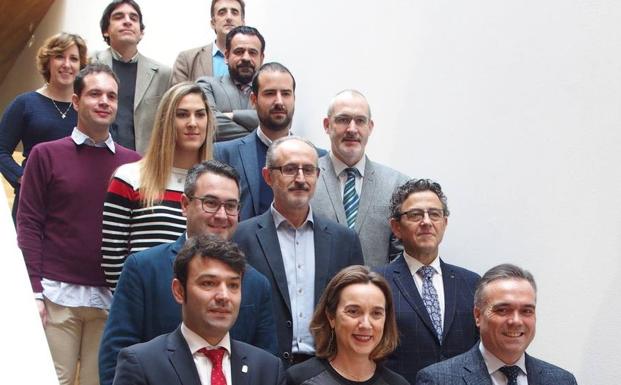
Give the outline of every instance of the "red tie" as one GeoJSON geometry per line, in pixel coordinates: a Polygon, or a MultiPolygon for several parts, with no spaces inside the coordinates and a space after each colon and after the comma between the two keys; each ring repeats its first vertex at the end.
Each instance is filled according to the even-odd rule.
{"type": "Polygon", "coordinates": [[[213,349],[209,349],[203,348],[198,351],[203,354],[212,362],[211,381],[211,385],[226,385],[226,379],[224,373],[223,374],[222,362],[225,351],[224,347],[220,347],[213,349]]]}

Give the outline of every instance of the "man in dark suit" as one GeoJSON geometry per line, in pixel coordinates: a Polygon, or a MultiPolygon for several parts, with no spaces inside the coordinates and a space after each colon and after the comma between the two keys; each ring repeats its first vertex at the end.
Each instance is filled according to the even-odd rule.
{"type": "Polygon", "coordinates": [[[210,9],[211,11],[211,25],[216,35],[215,41],[207,45],[183,51],[178,55],[173,68],[171,83],[173,85],[185,81],[194,81],[201,77],[206,76],[216,77],[226,75],[228,71],[224,56],[227,33],[235,27],[244,25],[245,13],[245,4],[243,0],[212,0],[210,9]]]}
{"type": "Polygon", "coordinates": [[[236,245],[215,235],[199,235],[188,240],[175,259],[172,292],[175,299],[182,307],[182,323],[174,332],[157,337],[150,341],[122,349],[119,354],[113,385],[160,384],[164,385],[251,384],[285,384],[284,368],[281,361],[267,352],[248,344],[232,339],[228,333],[238,315],[242,294],[242,277],[247,264],[244,255],[236,245]]]}
{"type": "Polygon", "coordinates": [[[227,33],[225,56],[228,67],[228,73],[219,77],[200,77],[196,83],[201,87],[216,118],[216,141],[226,141],[246,136],[258,126],[259,122],[257,113],[250,103],[251,83],[257,69],[263,64],[265,45],[265,40],[256,28],[246,26],[238,26],[227,33]]]}
{"type": "Polygon", "coordinates": [[[400,186],[391,197],[391,228],[396,237],[401,240],[404,248],[403,254],[389,264],[378,269],[391,285],[395,305],[397,322],[400,334],[400,342],[396,350],[387,360],[387,366],[405,377],[410,383],[414,383],[416,373],[422,368],[434,363],[465,352],[473,346],[479,338],[472,314],[472,308],[475,286],[479,278],[478,274],[456,266],[447,264],[439,258],[439,249],[448,221],[449,212],[446,198],[439,184],[427,179],[413,179],[400,186]]]}
{"type": "Polygon", "coordinates": [[[575,377],[567,371],[548,363],[530,356],[525,351],[535,335],[536,321],[536,286],[532,273],[510,264],[503,264],[494,267],[484,274],[477,286],[475,294],[474,313],[476,323],[480,330],[481,341],[467,352],[442,362],[430,366],[420,371],[416,379],[416,385],[577,385],[575,377]]]}
{"type": "Polygon", "coordinates": [[[313,213],[309,202],[314,192],[318,174],[316,149],[308,140],[294,136],[287,136],[273,142],[268,150],[263,176],[267,184],[274,190],[274,200],[269,210],[263,214],[241,223],[233,238],[247,255],[248,262],[267,277],[271,284],[280,355],[288,363],[297,363],[314,355],[314,341],[308,329],[315,305],[328,282],[336,273],[346,266],[363,263],[360,241],[354,231],[313,213]]]}
{"type": "Polygon", "coordinates": [[[365,264],[373,268],[378,267],[389,262],[389,256],[396,257],[403,248],[394,240],[388,220],[390,216],[389,201],[394,190],[410,178],[396,170],[372,161],[365,154],[365,148],[374,126],[369,105],[364,95],[355,90],[344,90],[337,94],[330,103],[327,116],[323,121],[324,129],[330,138],[331,146],[330,154],[319,159],[320,174],[312,204],[315,212],[356,230],[361,241],[365,264]]]}
{"type": "MultiPolygon", "coordinates": [[[[295,107],[295,79],[288,69],[281,64],[276,62],[263,64],[252,81],[252,89],[251,100],[257,111],[260,124],[256,131],[244,137],[230,141],[216,143],[214,147],[214,158],[229,164],[235,168],[240,175],[241,193],[241,206],[240,219],[245,220],[265,212],[269,207],[274,196],[271,189],[262,177],[262,173],[268,148],[272,141],[290,134],[291,125],[295,107]]],[[[325,154],[325,150],[317,150],[319,155],[325,154]]]]}
{"type": "MultiPolygon", "coordinates": [[[[122,271],[101,343],[99,357],[100,385],[112,384],[117,355],[122,348],[141,342],[146,342],[159,335],[173,331],[181,321],[181,307],[174,298],[170,289],[173,276],[173,262],[186,240],[185,233],[174,243],[161,245],[129,256],[122,271]]],[[[195,165],[188,173],[182,203],[182,209],[187,218],[187,233],[189,237],[205,234],[214,234],[229,240],[237,226],[239,190],[237,173],[229,166],[213,160],[195,165]]],[[[277,354],[276,332],[272,313],[271,288],[267,279],[253,268],[248,266],[242,278],[242,299],[239,318],[231,330],[231,335],[234,339],[248,343],[277,354]]]]}

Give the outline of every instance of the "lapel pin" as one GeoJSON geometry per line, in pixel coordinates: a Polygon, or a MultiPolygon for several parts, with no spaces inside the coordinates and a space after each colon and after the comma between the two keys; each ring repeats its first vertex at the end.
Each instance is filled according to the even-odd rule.
{"type": "Polygon", "coordinates": [[[241,370],[243,374],[244,373],[247,373],[248,371],[248,367],[247,365],[243,365],[241,370]]]}

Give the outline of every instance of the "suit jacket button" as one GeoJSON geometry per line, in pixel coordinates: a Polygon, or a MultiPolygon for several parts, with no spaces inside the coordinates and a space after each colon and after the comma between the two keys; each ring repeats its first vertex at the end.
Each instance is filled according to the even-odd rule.
{"type": "Polygon", "coordinates": [[[292,327],[292,321],[288,320],[286,323],[287,327],[290,328],[292,327]]]}
{"type": "Polygon", "coordinates": [[[290,355],[290,353],[288,352],[284,352],[283,354],[283,358],[287,360],[289,359],[290,355]]]}

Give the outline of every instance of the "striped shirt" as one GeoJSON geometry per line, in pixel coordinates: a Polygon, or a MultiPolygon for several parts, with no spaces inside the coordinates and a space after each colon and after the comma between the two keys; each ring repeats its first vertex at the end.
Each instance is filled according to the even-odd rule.
{"type": "Polygon", "coordinates": [[[148,207],[143,207],[140,198],[139,188],[140,184],[139,169],[139,161],[121,166],[115,173],[108,188],[103,210],[102,265],[107,282],[114,291],[125,261],[128,255],[160,244],[174,242],[186,230],[186,220],[181,211],[181,198],[187,170],[174,168],[168,182],[162,201],[148,207]]]}

